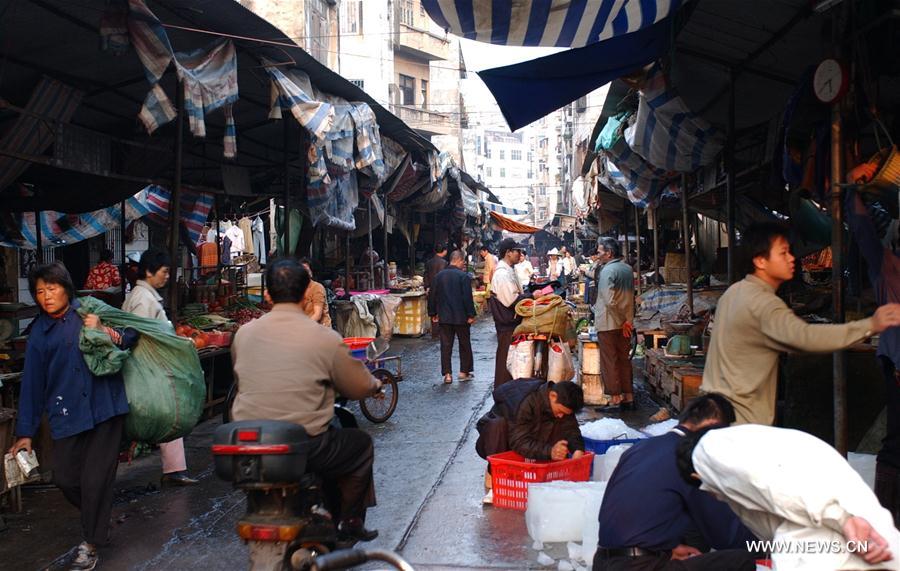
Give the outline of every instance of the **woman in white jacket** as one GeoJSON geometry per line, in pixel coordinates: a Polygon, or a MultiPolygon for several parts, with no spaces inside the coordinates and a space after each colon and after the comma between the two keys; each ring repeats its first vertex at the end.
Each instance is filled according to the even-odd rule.
{"type": "MultiPolygon", "coordinates": [[[[122,307],[123,310],[145,318],[169,321],[162,304],[162,299],[157,290],[165,286],[169,279],[171,262],[169,256],[161,251],[150,250],[142,254],[137,274],[143,279],[138,279],[134,287],[125,300],[122,307]]],[[[179,438],[170,442],[160,444],[163,474],[161,480],[163,484],[184,485],[195,485],[199,481],[190,477],[187,472],[183,438],[179,438]]]]}

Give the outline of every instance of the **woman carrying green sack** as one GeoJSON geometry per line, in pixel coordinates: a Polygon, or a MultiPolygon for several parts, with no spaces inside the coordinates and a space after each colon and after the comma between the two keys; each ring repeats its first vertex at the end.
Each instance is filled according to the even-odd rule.
{"type": "MultiPolygon", "coordinates": [[[[164,321],[169,320],[161,303],[162,299],[157,290],[165,286],[169,279],[171,261],[168,255],[162,251],[150,250],[143,253],[139,263],[138,274],[140,278],[124,302],[122,310],[141,317],[164,321]]],[[[162,463],[162,483],[176,485],[195,485],[199,481],[189,476],[187,471],[183,437],[159,444],[162,463]]]]}
{"type": "Polygon", "coordinates": [[[102,325],[97,315],[90,313],[81,318],[76,311],[80,306],[70,274],[63,264],[55,262],[35,267],[29,274],[29,290],[42,311],[34,322],[28,339],[16,430],[17,440],[9,451],[14,454],[20,450],[30,451],[43,414],[47,413],[53,442],[53,479],[67,500],[80,510],[83,538],[70,569],[80,571],[93,570],[98,562],[97,546],[108,542],[110,517],[118,458],[126,415],[129,411],[122,374],[96,375],[92,373],[79,346],[83,327],[103,330],[119,349],[129,349],[137,342],[138,332],[130,328],[112,329],[102,325]]]}

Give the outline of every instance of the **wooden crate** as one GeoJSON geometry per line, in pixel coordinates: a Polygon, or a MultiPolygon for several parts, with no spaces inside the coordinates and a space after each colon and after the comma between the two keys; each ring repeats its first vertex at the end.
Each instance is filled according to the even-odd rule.
{"type": "Polygon", "coordinates": [[[702,382],[703,370],[695,367],[683,367],[674,370],[672,375],[674,380],[672,392],[670,398],[673,407],[680,411],[694,398],[699,395],[699,389],[702,382]]]}

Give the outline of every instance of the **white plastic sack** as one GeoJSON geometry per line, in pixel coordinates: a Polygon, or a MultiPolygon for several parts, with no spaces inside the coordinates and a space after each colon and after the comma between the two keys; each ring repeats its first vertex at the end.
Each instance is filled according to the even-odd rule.
{"type": "MultiPolygon", "coordinates": [[[[525,516],[527,529],[532,539],[543,543],[554,542],[577,542],[583,539],[586,518],[585,506],[591,497],[595,503],[598,495],[602,503],[602,495],[606,488],[606,483],[586,482],[553,481],[551,482],[528,485],[528,505],[525,516]]],[[[599,513],[599,503],[592,517],[596,520],[599,513]]]]}
{"type": "Polygon", "coordinates": [[[567,345],[555,342],[549,346],[548,369],[547,380],[555,382],[568,381],[574,378],[575,372],[571,354],[567,345]]]}
{"type": "Polygon", "coordinates": [[[533,377],[534,363],[533,341],[523,340],[511,344],[507,358],[507,367],[511,375],[512,379],[529,378],[533,377]]]}

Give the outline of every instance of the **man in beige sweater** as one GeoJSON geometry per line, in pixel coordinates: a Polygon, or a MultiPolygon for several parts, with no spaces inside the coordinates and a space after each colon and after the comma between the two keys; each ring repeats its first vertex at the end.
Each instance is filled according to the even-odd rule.
{"type": "Polygon", "coordinates": [[[703,376],[702,391],[723,393],[734,405],[738,424],[751,423],[769,425],[774,423],[779,353],[785,351],[832,352],[844,349],[888,328],[900,325],[900,304],[889,304],[879,307],[872,317],[843,324],[810,324],[798,317],[776,293],[781,284],[793,278],[795,267],[785,228],[772,222],[752,226],[744,233],[742,243],[748,260],[752,265],[745,279],[732,285],[723,295],[717,305],[712,336],[703,376]]]}
{"type": "Polygon", "coordinates": [[[367,508],[375,505],[373,470],[374,452],[371,436],[361,430],[348,428],[338,429],[331,425],[336,391],[350,400],[365,398],[380,389],[381,383],[371,375],[362,362],[354,359],[338,333],[324,328],[306,316],[300,305],[311,276],[295,259],[281,259],[269,265],[266,274],[266,299],[274,306],[270,313],[241,327],[232,343],[232,356],[238,391],[232,409],[233,420],[265,419],[293,422],[303,426],[311,438],[308,469],[323,478],[327,495],[341,497],[329,505],[343,539],[368,541],[377,537],[377,531],[365,530],[364,523],[367,508]]]}

